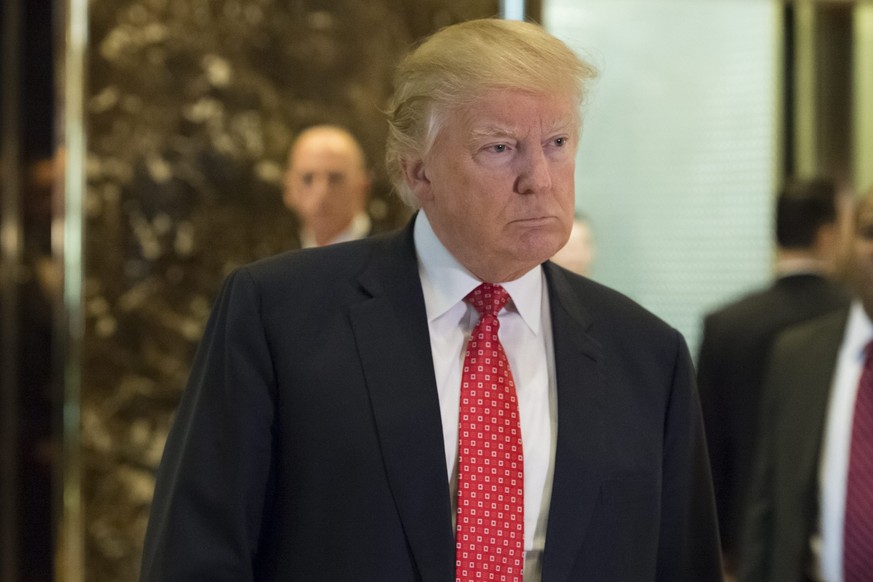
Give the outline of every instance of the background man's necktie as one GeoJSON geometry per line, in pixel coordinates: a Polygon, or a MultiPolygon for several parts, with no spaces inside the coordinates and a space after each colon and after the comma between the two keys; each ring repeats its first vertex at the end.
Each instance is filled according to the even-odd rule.
{"type": "Polygon", "coordinates": [[[846,496],[844,524],[843,557],[844,582],[870,582],[873,578],[873,341],[865,349],[865,360],[856,398],[852,428],[846,496]]]}
{"type": "Polygon", "coordinates": [[[481,314],[467,345],[462,373],[459,422],[458,499],[456,542],[456,581],[461,582],[484,580],[520,582],[522,577],[524,543],[523,494],[523,456],[519,413],[515,387],[507,358],[498,338],[499,323],[497,315],[510,298],[501,286],[483,283],[464,299],[481,314]]]}

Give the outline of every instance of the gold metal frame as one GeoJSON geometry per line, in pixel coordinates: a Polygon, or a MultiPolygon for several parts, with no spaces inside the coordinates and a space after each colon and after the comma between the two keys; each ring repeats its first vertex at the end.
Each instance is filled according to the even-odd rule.
{"type": "Polygon", "coordinates": [[[853,14],[854,60],[853,81],[853,172],[855,191],[860,194],[873,188],[873,76],[871,72],[873,68],[873,1],[864,1],[856,3],[853,14]]]}
{"type": "Polygon", "coordinates": [[[794,64],[794,74],[796,82],[793,96],[788,96],[794,102],[794,115],[795,141],[794,146],[795,158],[794,162],[795,172],[799,177],[812,177],[818,173],[816,112],[818,95],[816,88],[816,59],[815,49],[816,13],[814,0],[795,1],[795,14],[794,21],[795,29],[794,46],[796,58],[794,64]]]}
{"type": "Polygon", "coordinates": [[[87,156],[84,101],[87,93],[86,61],[88,46],[88,0],[66,0],[62,8],[63,38],[59,45],[58,72],[59,99],[57,160],[64,171],[60,173],[52,231],[53,252],[55,259],[63,267],[63,294],[56,336],[59,359],[56,368],[62,380],[63,393],[61,478],[62,484],[60,516],[56,550],[55,579],[67,582],[84,582],[84,535],[81,484],[80,419],[80,395],[82,371],[82,347],[84,332],[84,309],[83,300],[84,278],[84,202],[86,186],[85,163],[87,156]]]}

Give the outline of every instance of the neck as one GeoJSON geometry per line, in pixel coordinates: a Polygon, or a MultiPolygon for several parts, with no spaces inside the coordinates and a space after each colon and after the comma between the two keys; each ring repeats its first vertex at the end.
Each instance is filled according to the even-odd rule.
{"type": "Polygon", "coordinates": [[[777,261],[808,260],[821,260],[821,258],[813,249],[791,249],[779,248],[776,253],[777,261]]]}
{"type": "Polygon", "coordinates": [[[786,272],[799,271],[826,273],[832,269],[832,265],[821,256],[821,254],[813,250],[782,249],[778,249],[776,259],[776,271],[781,274],[786,272]]]}

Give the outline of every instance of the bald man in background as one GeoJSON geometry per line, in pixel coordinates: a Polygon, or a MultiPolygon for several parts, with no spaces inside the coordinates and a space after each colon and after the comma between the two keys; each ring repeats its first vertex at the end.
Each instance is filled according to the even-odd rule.
{"type": "Polygon", "coordinates": [[[318,125],[309,128],[300,133],[290,149],[287,172],[285,176],[283,199],[285,206],[296,214],[300,220],[300,245],[306,248],[359,239],[371,233],[371,222],[365,210],[372,182],[362,147],[349,131],[339,126],[331,125],[318,125]]]}
{"type": "Polygon", "coordinates": [[[569,238],[567,242],[551,259],[555,263],[571,271],[584,276],[590,276],[591,269],[595,255],[595,244],[590,222],[586,216],[577,214],[574,219],[569,238]]]}

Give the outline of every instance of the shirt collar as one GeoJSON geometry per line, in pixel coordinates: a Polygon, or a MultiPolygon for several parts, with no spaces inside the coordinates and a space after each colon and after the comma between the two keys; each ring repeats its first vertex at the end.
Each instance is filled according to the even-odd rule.
{"type": "MultiPolygon", "coordinates": [[[[414,239],[428,320],[430,322],[444,314],[461,301],[482,282],[461,264],[455,258],[445,247],[435,234],[423,209],[416,215],[414,227],[414,239]]],[[[510,295],[511,301],[507,308],[514,308],[519,314],[533,333],[538,334],[540,329],[543,286],[542,265],[538,265],[517,279],[509,282],[499,282],[510,295]]]]}
{"type": "Polygon", "coordinates": [[[859,300],[854,300],[851,305],[850,309],[845,338],[846,344],[850,354],[861,361],[864,359],[864,351],[866,346],[873,338],[873,323],[870,319],[859,300]]]}
{"type": "MultiPolygon", "coordinates": [[[[371,220],[366,212],[358,212],[352,219],[347,228],[342,231],[335,237],[326,244],[333,244],[366,238],[371,228],[371,220]]],[[[312,248],[318,246],[315,240],[314,234],[308,229],[301,229],[300,236],[302,248],[312,248]]]]}

